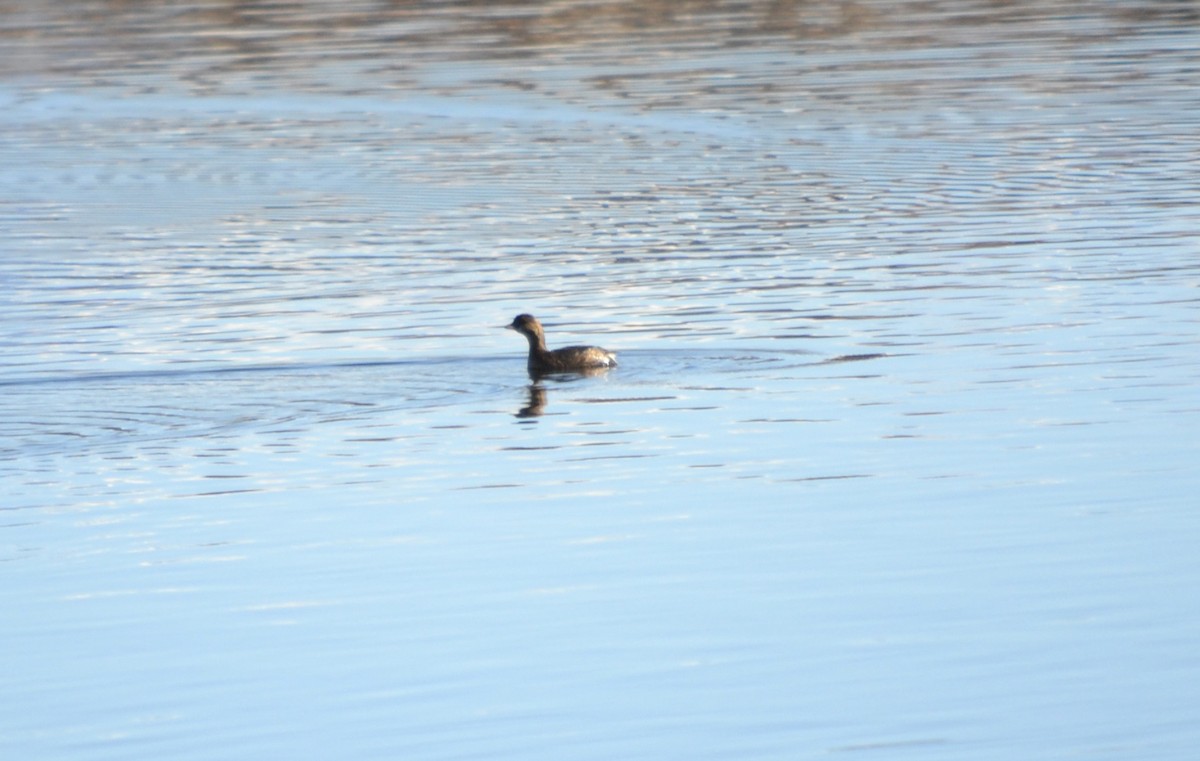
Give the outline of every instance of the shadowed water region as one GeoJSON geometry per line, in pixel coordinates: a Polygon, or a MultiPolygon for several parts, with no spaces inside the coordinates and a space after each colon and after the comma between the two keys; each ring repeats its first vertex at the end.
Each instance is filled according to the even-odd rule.
{"type": "Polygon", "coordinates": [[[769,3],[0,2],[0,568],[2,583],[0,746],[6,758],[806,759],[1190,759],[1200,741],[1200,511],[1199,129],[1200,15],[1190,3],[773,2],[769,3]],[[620,366],[592,375],[527,376],[524,338],[500,328],[525,311],[544,322],[550,347],[592,343],[618,352],[620,366]]]}

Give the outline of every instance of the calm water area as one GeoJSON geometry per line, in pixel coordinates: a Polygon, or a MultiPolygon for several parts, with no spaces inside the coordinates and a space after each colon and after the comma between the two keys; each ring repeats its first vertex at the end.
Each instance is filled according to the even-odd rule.
{"type": "Polygon", "coordinates": [[[0,757],[16,759],[620,759],[1172,759],[1194,759],[1200,732],[1200,7],[1185,1],[506,2],[0,0],[0,757]],[[593,342],[617,352],[621,365],[604,375],[529,378],[522,337],[499,328],[524,311],[545,322],[551,346],[593,342]]]}

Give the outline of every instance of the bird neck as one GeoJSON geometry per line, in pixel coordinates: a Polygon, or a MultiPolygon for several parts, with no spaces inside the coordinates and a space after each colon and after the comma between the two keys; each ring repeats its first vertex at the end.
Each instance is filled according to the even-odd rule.
{"type": "Polygon", "coordinates": [[[531,331],[525,334],[532,352],[542,354],[547,352],[547,349],[543,333],[531,331]]]}

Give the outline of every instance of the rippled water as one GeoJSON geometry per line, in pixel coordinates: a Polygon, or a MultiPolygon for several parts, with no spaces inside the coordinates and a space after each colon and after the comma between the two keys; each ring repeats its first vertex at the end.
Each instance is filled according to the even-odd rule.
{"type": "Polygon", "coordinates": [[[13,758],[816,758],[1189,758],[1200,739],[1197,466],[1200,449],[1200,211],[1198,207],[1200,15],[1183,3],[555,3],[551,4],[119,3],[0,3],[0,519],[4,606],[0,666],[7,676],[0,745],[13,758]],[[527,378],[521,338],[498,328],[526,310],[547,323],[551,345],[590,342],[618,351],[621,366],[598,377],[527,378]]]}

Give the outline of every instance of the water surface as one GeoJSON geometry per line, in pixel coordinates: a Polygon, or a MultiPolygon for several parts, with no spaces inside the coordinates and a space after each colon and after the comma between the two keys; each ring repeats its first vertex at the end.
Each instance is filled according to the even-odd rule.
{"type": "Polygon", "coordinates": [[[1036,7],[933,3],[427,5],[397,3],[127,4],[9,2],[0,53],[0,567],[6,571],[0,665],[8,676],[0,743],[9,756],[47,758],[825,758],[1190,758],[1200,738],[1197,473],[1200,408],[1197,15],[1181,3],[1041,3],[1036,7]],[[521,338],[499,328],[520,311],[538,314],[554,344],[593,342],[618,351],[621,366],[599,377],[527,378],[521,338]]]}

